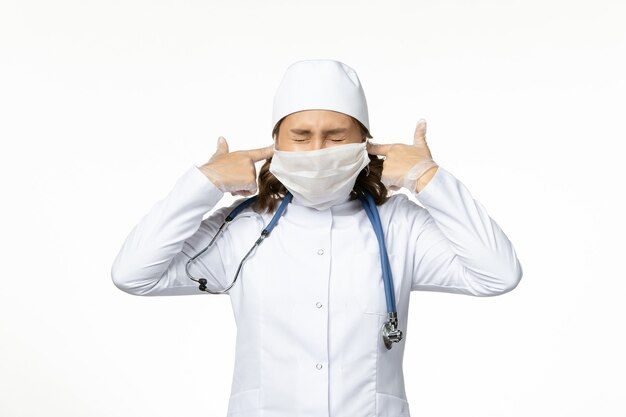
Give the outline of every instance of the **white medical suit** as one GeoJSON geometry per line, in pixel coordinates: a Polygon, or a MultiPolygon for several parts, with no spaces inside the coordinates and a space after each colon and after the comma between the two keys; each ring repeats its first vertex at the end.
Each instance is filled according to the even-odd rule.
{"type": "MultiPolygon", "coordinates": [[[[236,357],[227,414],[232,417],[410,417],[402,366],[411,291],[434,291],[480,296],[500,296],[516,287],[522,276],[522,269],[511,242],[485,209],[459,180],[440,165],[429,183],[415,197],[424,208],[399,193],[378,207],[392,270],[399,325],[405,338],[388,350],[382,341],[381,328],[387,317],[377,238],[360,200],[347,201],[321,211],[291,202],[271,234],[245,262],[238,280],[229,292],[237,328],[236,357]]],[[[211,295],[198,289],[198,284],[187,277],[185,263],[208,244],[232,206],[219,208],[203,221],[203,216],[217,205],[224,194],[193,164],[178,180],[167,196],[156,203],[130,232],[114,262],[111,273],[115,286],[131,294],[150,296],[183,295],[211,295]]],[[[231,283],[240,262],[272,217],[272,213],[260,215],[246,207],[215,242],[189,269],[194,276],[208,278],[208,289],[220,290],[231,283]]]]}

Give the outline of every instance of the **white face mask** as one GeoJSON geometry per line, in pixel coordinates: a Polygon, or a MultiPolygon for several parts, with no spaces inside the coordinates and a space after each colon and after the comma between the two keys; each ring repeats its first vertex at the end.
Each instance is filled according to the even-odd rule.
{"type": "Polygon", "coordinates": [[[370,162],[366,147],[366,142],[338,145],[313,151],[284,151],[274,150],[269,170],[287,189],[293,196],[294,202],[306,206],[322,210],[347,200],[359,174],[370,162]]]}

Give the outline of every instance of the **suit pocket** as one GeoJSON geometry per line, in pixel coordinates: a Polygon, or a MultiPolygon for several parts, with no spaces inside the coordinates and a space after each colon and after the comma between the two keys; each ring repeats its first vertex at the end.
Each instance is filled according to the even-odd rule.
{"type": "Polygon", "coordinates": [[[409,406],[407,400],[396,396],[382,393],[376,393],[376,417],[410,417],[409,406]]]}
{"type": "Polygon", "coordinates": [[[230,395],[227,416],[240,417],[254,417],[258,416],[259,408],[259,400],[260,388],[254,388],[230,395]]]}

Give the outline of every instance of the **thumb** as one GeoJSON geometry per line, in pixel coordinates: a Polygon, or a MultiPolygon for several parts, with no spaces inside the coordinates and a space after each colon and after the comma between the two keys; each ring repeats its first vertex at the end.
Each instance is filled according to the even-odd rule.
{"type": "Polygon", "coordinates": [[[426,120],[422,119],[420,119],[417,124],[416,127],[414,135],[414,145],[424,145],[426,142],[426,120]]]}
{"type": "Polygon", "coordinates": [[[229,152],[229,151],[228,145],[226,139],[222,136],[221,135],[218,139],[217,144],[217,149],[216,154],[225,154],[229,152]]]}

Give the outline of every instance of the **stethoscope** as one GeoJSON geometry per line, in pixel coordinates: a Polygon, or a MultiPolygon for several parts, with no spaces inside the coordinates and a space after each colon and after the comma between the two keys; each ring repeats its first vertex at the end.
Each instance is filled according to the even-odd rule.
{"type": "MultiPolygon", "coordinates": [[[[384,343],[387,349],[391,349],[392,343],[401,341],[403,332],[398,328],[398,323],[391,269],[385,244],[382,226],[377,208],[373,198],[369,193],[365,192],[365,196],[360,198],[364,209],[374,229],[378,241],[387,308],[387,320],[383,325],[381,330],[384,343]]],[[[189,270],[190,263],[205,252],[223,232],[226,226],[243,210],[256,201],[256,195],[245,200],[234,208],[228,215],[208,245],[200,252],[188,260],[185,267],[188,277],[199,284],[199,290],[214,294],[222,294],[228,291],[235,284],[243,264],[248,257],[271,232],[293,197],[288,191],[269,223],[262,231],[260,236],[244,257],[239,264],[234,280],[228,287],[220,291],[211,291],[206,286],[207,280],[203,278],[196,278],[192,276],[189,270]]]]}

